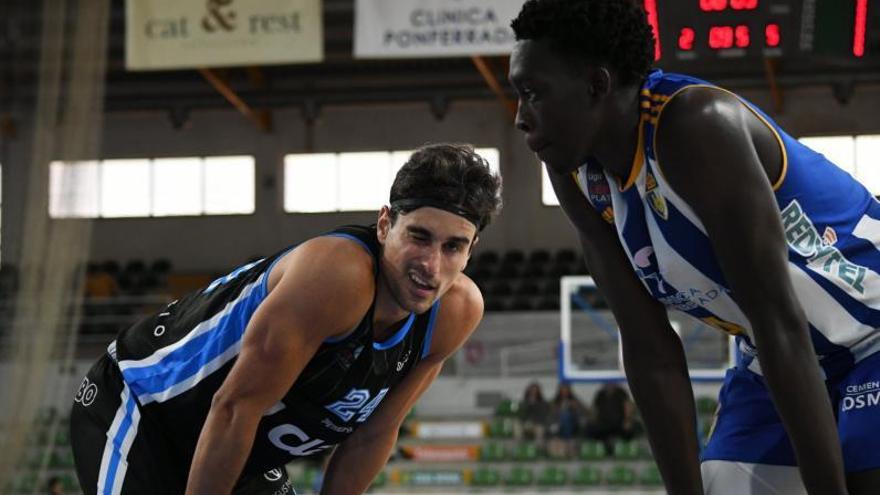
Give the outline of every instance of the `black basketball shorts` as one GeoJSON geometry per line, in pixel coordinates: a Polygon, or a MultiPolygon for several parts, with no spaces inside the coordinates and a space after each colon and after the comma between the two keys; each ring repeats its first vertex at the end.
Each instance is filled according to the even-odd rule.
{"type": "MultiPolygon", "coordinates": [[[[185,490],[189,468],[189,461],[175,457],[175,449],[164,436],[160,425],[153,423],[149,417],[142,417],[139,406],[123,381],[117,363],[106,353],[89,371],[77,391],[71,413],[70,434],[77,474],[84,495],[182,495],[185,490]]],[[[234,495],[296,495],[284,466],[264,473],[246,476],[239,480],[233,492],[234,495]]]]}

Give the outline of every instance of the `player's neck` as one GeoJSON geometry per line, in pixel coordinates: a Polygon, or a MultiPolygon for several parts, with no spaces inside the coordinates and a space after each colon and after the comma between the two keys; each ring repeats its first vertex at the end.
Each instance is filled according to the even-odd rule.
{"type": "Polygon", "coordinates": [[[373,330],[374,340],[382,341],[393,332],[393,327],[395,323],[409,316],[410,312],[407,311],[398,304],[396,299],[391,292],[384,278],[381,276],[377,278],[376,297],[374,306],[372,326],[373,330]]]}
{"type": "Polygon", "coordinates": [[[631,171],[638,141],[640,116],[638,98],[638,92],[639,86],[629,86],[616,90],[608,103],[603,120],[603,125],[597,140],[594,156],[605,169],[622,181],[627,181],[631,171]]]}

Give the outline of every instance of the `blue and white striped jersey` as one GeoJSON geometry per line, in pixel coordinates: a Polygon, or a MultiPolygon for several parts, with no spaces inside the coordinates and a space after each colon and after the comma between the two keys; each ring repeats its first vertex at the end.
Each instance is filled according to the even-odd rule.
{"type": "MultiPolygon", "coordinates": [[[[877,277],[880,270],[880,204],[858,181],[820,154],[816,153],[782,131],[770,118],[745,100],[740,100],[775,132],[783,152],[782,174],[773,185],[788,246],[790,276],[809,323],[813,344],[827,377],[835,376],[880,349],[880,284],[877,277]]],[[[666,182],[654,151],[654,137],[664,106],[682,90],[698,86],[721,89],[694,77],[652,71],[641,89],[639,142],[630,177],[622,185],[592,160],[578,169],[575,176],[580,188],[606,221],[614,224],[634,270],[652,296],[666,306],[683,312],[738,337],[741,356],[752,370],[760,373],[749,322],[732,297],[704,228],[693,211],[666,182]]]]}
{"type": "MultiPolygon", "coordinates": [[[[165,452],[188,469],[213,397],[227,376],[239,353],[250,318],[268,294],[267,281],[274,264],[294,246],[269,257],[241,267],[209,285],[172,303],[162,311],[121,332],[108,350],[118,365],[125,383],[142,418],[140,429],[148,434],[161,434],[175,446],[174,452],[165,452]]],[[[279,403],[265,412],[258,426],[253,446],[245,467],[245,473],[259,473],[285,464],[295,458],[318,454],[342,442],[367,420],[389,391],[430,351],[431,337],[440,305],[438,300],[427,313],[411,315],[397,324],[391,337],[381,342],[374,340],[371,307],[356,328],[344,336],[324,342],[279,403]]],[[[344,237],[358,243],[374,257],[374,267],[378,267],[380,252],[375,227],[345,226],[323,235],[344,237]]]]}

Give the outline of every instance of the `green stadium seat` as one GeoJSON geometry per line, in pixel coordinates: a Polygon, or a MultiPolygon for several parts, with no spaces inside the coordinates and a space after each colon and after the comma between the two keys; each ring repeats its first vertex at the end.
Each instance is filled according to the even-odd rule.
{"type": "Polygon", "coordinates": [[[67,446],[70,444],[69,433],[66,428],[58,428],[55,433],[55,446],[67,446]]]}
{"type": "Polygon", "coordinates": [[[35,423],[39,425],[48,425],[53,421],[56,416],[57,412],[54,407],[44,407],[39,410],[36,415],[35,419],[35,423]]]}
{"type": "Polygon", "coordinates": [[[298,492],[310,492],[312,489],[317,479],[320,475],[320,470],[313,468],[305,468],[300,475],[295,478],[293,483],[298,492]]]}
{"type": "Polygon", "coordinates": [[[556,466],[547,466],[541,471],[537,481],[539,485],[546,486],[561,486],[566,484],[568,480],[568,474],[566,470],[556,466]]]}
{"type": "Polygon", "coordinates": [[[519,409],[519,403],[515,401],[508,399],[504,399],[496,406],[495,415],[501,417],[516,417],[518,413],[519,409]]]}
{"type": "Polygon", "coordinates": [[[506,484],[512,486],[527,486],[533,484],[534,480],[534,474],[531,469],[520,466],[515,466],[509,472],[505,480],[506,484]]]}
{"type": "Polygon", "coordinates": [[[33,470],[37,470],[41,468],[43,462],[44,454],[45,453],[43,449],[33,449],[27,454],[24,465],[28,468],[33,470]]]}
{"type": "Polygon", "coordinates": [[[615,459],[622,460],[635,460],[639,458],[641,454],[641,450],[637,441],[627,441],[619,440],[615,442],[613,449],[613,455],[615,459]]]}
{"type": "Polygon", "coordinates": [[[55,468],[74,468],[74,459],[72,451],[69,447],[62,449],[56,449],[52,454],[50,458],[50,467],[55,468]]]}
{"type": "Polygon", "coordinates": [[[628,466],[619,465],[611,468],[606,474],[606,479],[609,485],[626,486],[633,485],[636,480],[636,473],[634,469],[628,466]]]}
{"type": "Polygon", "coordinates": [[[372,482],[371,487],[380,487],[384,486],[387,482],[388,477],[384,470],[378,473],[378,474],[372,482]]]}
{"type": "Polygon", "coordinates": [[[663,485],[663,480],[659,470],[656,465],[650,465],[642,470],[639,476],[639,480],[642,485],[653,486],[659,486],[663,485]]]}
{"type": "Polygon", "coordinates": [[[606,454],[606,450],[604,444],[598,441],[585,441],[580,444],[578,456],[581,460],[600,460],[604,458],[606,454]]]}
{"type": "Polygon", "coordinates": [[[500,474],[497,469],[483,468],[475,470],[472,482],[472,484],[476,486],[495,486],[499,484],[501,480],[500,474]]]}
{"type": "Polygon", "coordinates": [[[480,461],[487,461],[491,462],[504,460],[506,457],[504,448],[501,444],[494,442],[490,442],[483,444],[480,448],[480,461]]]}
{"type": "Polygon", "coordinates": [[[575,473],[573,480],[573,484],[580,486],[595,486],[600,484],[602,479],[601,472],[599,469],[591,466],[581,466],[575,473]]]}
{"type": "Polygon", "coordinates": [[[49,436],[47,430],[43,427],[36,427],[30,431],[28,435],[28,444],[38,446],[45,446],[48,442],[49,436]]]}
{"type": "Polygon", "coordinates": [[[79,492],[80,488],[79,484],[75,475],[67,473],[63,473],[59,477],[64,488],[68,492],[79,492]]]}
{"type": "Polygon", "coordinates": [[[29,472],[19,477],[16,486],[16,490],[19,492],[32,492],[36,489],[37,481],[37,476],[35,472],[29,472]]]}
{"type": "Polygon", "coordinates": [[[717,401],[715,398],[708,396],[703,396],[696,399],[696,406],[697,412],[701,415],[713,415],[717,408],[717,401]]]}
{"type": "Polygon", "coordinates": [[[514,446],[512,453],[512,459],[519,461],[535,461],[538,457],[538,448],[536,444],[532,442],[524,442],[514,446]]]}
{"type": "Polygon", "coordinates": [[[490,432],[489,430],[490,437],[497,438],[511,438],[513,435],[513,420],[510,418],[499,417],[497,418],[493,418],[490,423],[490,432]]]}

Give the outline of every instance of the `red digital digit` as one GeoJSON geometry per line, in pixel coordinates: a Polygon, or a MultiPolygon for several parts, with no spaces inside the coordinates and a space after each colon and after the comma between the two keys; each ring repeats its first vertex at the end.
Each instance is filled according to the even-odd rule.
{"type": "Polygon", "coordinates": [[[728,6],[728,0],[700,0],[700,9],[705,12],[712,12],[721,11],[725,10],[728,6]]]}
{"type": "Polygon", "coordinates": [[[781,39],[779,24],[772,23],[765,26],[765,42],[767,47],[779,47],[781,39]]]}
{"type": "Polygon", "coordinates": [[[758,4],[758,0],[730,0],[730,7],[734,10],[753,10],[757,8],[758,4]]]}
{"type": "Polygon", "coordinates": [[[854,56],[859,57],[864,56],[865,52],[866,26],[867,20],[867,12],[868,4],[867,0],[856,0],[856,9],[853,33],[853,45],[852,52],[854,56]]]}
{"type": "Polygon", "coordinates": [[[695,36],[695,30],[689,27],[685,27],[680,30],[680,34],[678,40],[678,45],[679,49],[685,51],[689,51],[693,49],[694,42],[695,36]]]}
{"type": "Polygon", "coordinates": [[[747,48],[750,44],[749,29],[747,25],[739,25],[735,27],[735,46],[741,48],[747,48]]]}
{"type": "Polygon", "coordinates": [[[731,48],[734,43],[734,28],[731,26],[711,26],[709,32],[709,47],[717,50],[731,48]]]}

